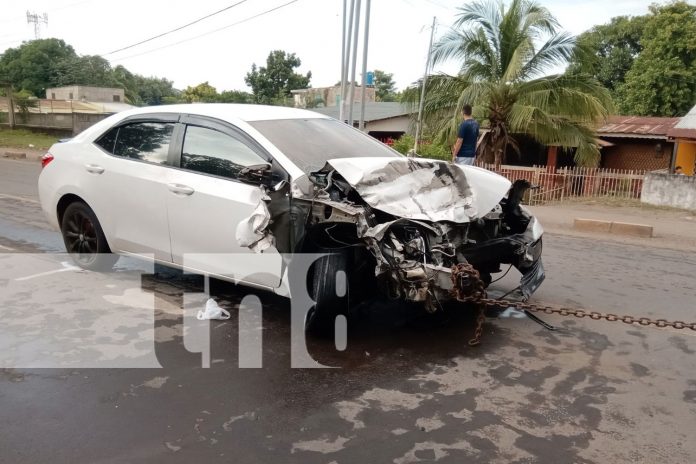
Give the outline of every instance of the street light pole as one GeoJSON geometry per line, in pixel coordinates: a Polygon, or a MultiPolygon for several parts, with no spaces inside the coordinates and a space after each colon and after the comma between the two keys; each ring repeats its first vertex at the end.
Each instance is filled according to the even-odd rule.
{"type": "Polygon", "coordinates": [[[362,70],[362,78],[361,99],[359,123],[359,129],[364,130],[365,105],[367,78],[367,64],[368,48],[369,30],[370,10],[371,0],[366,0],[365,23],[364,42],[362,70]]]}
{"type": "Polygon", "coordinates": [[[427,56],[425,70],[423,79],[417,119],[415,138],[413,151],[417,154],[419,140],[422,127],[422,117],[428,72],[429,72],[430,62],[431,57],[433,40],[436,22],[436,17],[433,17],[430,39],[427,56]]]}
{"type": "MultiPolygon", "coordinates": [[[[354,9],[355,11],[355,0],[351,0],[349,18],[346,23],[345,11],[345,7],[344,10],[343,25],[344,35],[342,40],[343,44],[342,59],[341,90],[339,113],[339,118],[341,121],[345,121],[345,96],[347,84],[347,77],[350,60],[351,36],[352,32],[354,9]]],[[[344,0],[344,8],[345,6],[346,0],[344,0]]]]}
{"type": "Polygon", "coordinates": [[[5,89],[7,101],[8,109],[8,124],[10,129],[14,129],[15,125],[14,103],[13,100],[13,88],[12,84],[7,83],[5,89]]]}
{"type": "Polygon", "coordinates": [[[360,17],[361,0],[356,0],[354,32],[352,48],[353,46],[352,58],[350,84],[348,114],[348,124],[353,126],[353,112],[355,92],[355,77],[357,62],[357,50],[359,29],[360,17]]]}

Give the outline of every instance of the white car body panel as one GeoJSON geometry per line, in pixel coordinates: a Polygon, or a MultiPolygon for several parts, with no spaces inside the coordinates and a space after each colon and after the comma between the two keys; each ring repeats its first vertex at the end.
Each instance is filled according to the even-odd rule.
{"type": "Polygon", "coordinates": [[[346,158],[329,160],[327,164],[334,168],[354,188],[359,192],[364,201],[372,207],[402,218],[417,220],[444,221],[464,223],[489,213],[509,190],[512,183],[505,178],[487,170],[471,166],[463,166],[436,160],[420,158],[376,158],[346,158]]]}
{"type": "Polygon", "coordinates": [[[266,253],[263,259],[251,259],[238,263],[230,263],[229,253],[255,255],[254,251],[247,247],[240,246],[235,238],[238,224],[250,216],[258,205],[263,193],[259,187],[229,180],[171,168],[168,178],[171,183],[188,186],[195,191],[190,195],[185,195],[167,192],[166,200],[173,259],[175,264],[220,275],[229,274],[233,269],[235,276],[245,274],[244,281],[268,287],[278,287],[280,283],[281,255],[276,252],[266,253]]]}

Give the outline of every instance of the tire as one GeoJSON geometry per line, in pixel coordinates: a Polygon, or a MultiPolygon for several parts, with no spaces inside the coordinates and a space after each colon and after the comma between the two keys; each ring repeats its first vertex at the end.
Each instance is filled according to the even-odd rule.
{"type": "Polygon", "coordinates": [[[119,257],[111,253],[106,238],[94,212],[84,203],[77,201],[70,204],[65,210],[61,223],[61,231],[66,249],[75,263],[83,269],[95,271],[106,271],[111,270],[119,257]]]}
{"type": "Polygon", "coordinates": [[[316,303],[312,309],[307,313],[305,321],[305,329],[309,334],[320,337],[334,335],[335,318],[340,315],[347,316],[349,307],[349,274],[348,270],[349,258],[345,252],[327,250],[328,255],[321,258],[314,263],[310,281],[310,293],[316,303]],[[346,281],[338,289],[338,278],[337,273],[340,271],[344,272],[346,281]],[[339,289],[343,295],[336,295],[339,289]]]}

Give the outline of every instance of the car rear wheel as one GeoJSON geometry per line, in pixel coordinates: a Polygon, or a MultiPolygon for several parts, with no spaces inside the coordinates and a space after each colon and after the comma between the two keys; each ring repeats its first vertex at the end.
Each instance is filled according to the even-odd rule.
{"type": "Polygon", "coordinates": [[[76,264],[85,269],[97,271],[106,271],[111,269],[118,259],[118,256],[111,253],[101,227],[93,211],[84,202],[74,202],[69,205],[64,212],[61,224],[61,230],[66,249],[76,264]]]}
{"type": "Polygon", "coordinates": [[[317,336],[325,336],[334,334],[335,320],[338,315],[347,315],[349,307],[348,256],[345,251],[327,251],[328,254],[317,260],[314,265],[310,282],[311,295],[316,303],[312,309],[307,313],[305,321],[305,328],[308,333],[317,336]]]}

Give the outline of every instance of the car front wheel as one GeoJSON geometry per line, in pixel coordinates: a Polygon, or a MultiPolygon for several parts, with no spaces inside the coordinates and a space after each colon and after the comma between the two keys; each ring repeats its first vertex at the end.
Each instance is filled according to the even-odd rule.
{"type": "Polygon", "coordinates": [[[315,262],[310,282],[312,295],[316,303],[314,307],[307,313],[305,321],[305,328],[308,333],[317,336],[324,336],[333,335],[336,316],[347,315],[349,306],[349,294],[348,269],[349,259],[345,251],[332,250],[315,262]]]}
{"type": "Polygon", "coordinates": [[[118,259],[117,255],[112,254],[98,220],[93,211],[84,202],[74,202],[69,205],[64,212],[61,224],[61,230],[66,249],[76,264],[85,269],[96,271],[105,271],[110,270],[118,259]]]}

